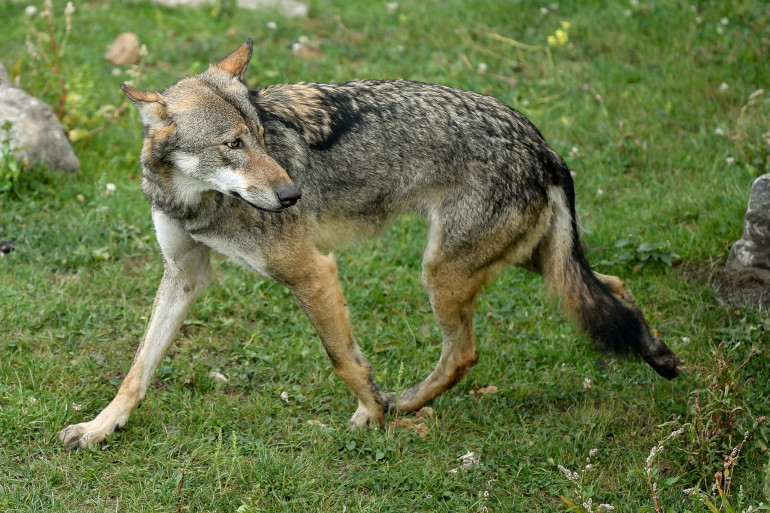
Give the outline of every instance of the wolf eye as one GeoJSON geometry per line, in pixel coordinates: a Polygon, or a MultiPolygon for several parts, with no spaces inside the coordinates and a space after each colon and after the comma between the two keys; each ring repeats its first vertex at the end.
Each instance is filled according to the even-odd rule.
{"type": "Polygon", "coordinates": [[[240,138],[236,138],[236,139],[224,143],[228,148],[233,149],[238,149],[243,148],[243,142],[240,138]]]}

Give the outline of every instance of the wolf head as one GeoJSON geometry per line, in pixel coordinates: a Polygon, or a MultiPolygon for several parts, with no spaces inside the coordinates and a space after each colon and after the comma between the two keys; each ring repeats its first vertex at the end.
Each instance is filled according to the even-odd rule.
{"type": "Polygon", "coordinates": [[[291,180],[284,169],[267,153],[264,140],[264,131],[257,112],[250,101],[245,78],[252,54],[252,42],[249,38],[243,45],[206,71],[192,77],[183,79],[161,93],[140,90],[121,83],[124,94],[137,106],[143,122],[145,134],[141,160],[144,174],[163,174],[162,183],[171,188],[174,195],[187,203],[195,203],[204,192],[213,190],[240,199],[261,210],[278,211],[294,205],[300,197],[300,190],[291,180]]]}

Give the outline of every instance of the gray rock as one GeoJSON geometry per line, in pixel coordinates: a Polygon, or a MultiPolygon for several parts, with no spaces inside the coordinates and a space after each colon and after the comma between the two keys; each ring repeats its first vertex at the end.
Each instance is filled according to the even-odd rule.
{"type": "Polygon", "coordinates": [[[770,270],[770,172],[757,178],[752,185],[748,207],[744,221],[743,237],[732,246],[726,265],[729,269],[736,270],[747,268],[756,268],[770,270]]]}
{"type": "MultiPolygon", "coordinates": [[[[237,0],[237,6],[244,9],[255,10],[269,8],[278,8],[286,18],[305,17],[309,14],[309,7],[306,3],[294,0],[237,0]]],[[[213,0],[155,0],[156,3],[160,3],[169,6],[187,6],[196,7],[207,4],[213,3],[213,0]]]]}
{"type": "MultiPolygon", "coordinates": [[[[10,135],[11,148],[21,154],[24,161],[30,166],[44,165],[53,170],[76,172],[79,168],[79,162],[59,120],[45,103],[29,95],[4,78],[8,74],[0,63],[0,127],[7,122],[11,122],[10,135]]],[[[8,134],[0,132],[0,137],[5,138],[8,134]]]]}

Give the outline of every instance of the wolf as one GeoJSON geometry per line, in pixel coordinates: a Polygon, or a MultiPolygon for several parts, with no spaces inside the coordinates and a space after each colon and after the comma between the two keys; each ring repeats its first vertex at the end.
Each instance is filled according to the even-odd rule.
{"type": "Polygon", "coordinates": [[[400,80],[364,80],[338,84],[298,83],[250,89],[245,79],[252,55],[251,39],[204,72],[171,85],[160,94],[121,84],[126,96],[137,107],[144,126],[144,140],[141,152],[142,188],[149,201],[164,267],[148,326],[131,367],[112,402],[91,421],[65,427],[58,436],[67,447],[87,447],[124,427],[131,413],[141,404],[154,374],[193,303],[211,279],[210,250],[220,252],[245,268],[286,284],[319,335],[335,373],[356,395],[359,405],[349,421],[352,426],[380,427],[389,412],[413,412],[460,381],[479,358],[473,327],[474,302],[481,288],[502,268],[512,264],[541,274],[568,317],[603,350],[639,356],[667,380],[678,375],[680,361],[662,340],[653,337],[629,290],[619,278],[593,272],[580,246],[573,180],[566,164],[525,116],[493,97],[438,85],[400,80]],[[422,278],[443,337],[442,353],[433,372],[400,394],[383,392],[373,379],[372,369],[354,339],[331,250],[358,238],[375,234],[394,218],[406,212],[427,216],[429,228],[422,264],[422,278]]]}

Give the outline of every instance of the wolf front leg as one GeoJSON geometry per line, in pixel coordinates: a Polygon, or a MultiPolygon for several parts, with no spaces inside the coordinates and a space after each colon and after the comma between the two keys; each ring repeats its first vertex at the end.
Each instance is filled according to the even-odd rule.
{"type": "Polygon", "coordinates": [[[65,446],[82,448],[102,442],[108,436],[125,425],[130,415],[141,403],[159,363],[165,355],[191,306],[211,279],[211,269],[208,248],[196,242],[173,221],[159,212],[154,212],[153,217],[159,242],[164,258],[165,271],[156,295],[147,331],[140,345],[131,368],[123,381],[115,398],[93,421],[68,426],[59,432],[59,438],[65,446]]]}
{"type": "Polygon", "coordinates": [[[311,249],[304,258],[290,267],[301,272],[294,272],[291,278],[284,276],[301,308],[313,324],[321,339],[335,373],[349,386],[359,400],[358,408],[349,421],[353,427],[363,426],[378,427],[384,424],[384,414],[387,407],[383,395],[372,378],[372,368],[363,355],[352,334],[345,302],[337,278],[337,267],[333,257],[322,255],[311,249]]]}

